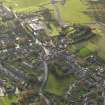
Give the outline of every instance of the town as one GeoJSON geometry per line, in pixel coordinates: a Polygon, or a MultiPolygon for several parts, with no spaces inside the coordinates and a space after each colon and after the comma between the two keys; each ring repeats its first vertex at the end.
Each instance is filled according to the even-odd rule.
{"type": "MultiPolygon", "coordinates": [[[[96,37],[97,35],[94,28],[88,25],[80,24],[70,24],[64,21],[58,7],[57,8],[57,3],[60,3],[60,5],[64,6],[67,0],[51,0],[49,4],[54,6],[55,10],[49,8],[45,5],[41,5],[38,10],[30,13],[18,13],[1,1],[0,6],[0,105],[105,105],[105,79],[104,75],[105,71],[105,61],[99,57],[96,51],[91,51],[85,47],[80,50],[76,49],[72,46],[78,45],[80,42],[84,42],[96,37]],[[5,104],[5,101],[8,96],[10,102],[5,104]]],[[[96,3],[97,1],[92,0],[96,3]]]]}

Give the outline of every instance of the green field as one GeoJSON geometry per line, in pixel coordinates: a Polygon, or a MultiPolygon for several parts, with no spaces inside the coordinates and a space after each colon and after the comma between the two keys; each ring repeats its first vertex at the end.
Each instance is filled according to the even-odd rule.
{"type": "MultiPolygon", "coordinates": [[[[13,7],[13,9],[19,12],[23,12],[21,11],[27,12],[32,11],[38,9],[39,5],[46,3],[47,3],[48,0],[6,0],[4,1],[6,2],[5,3],[11,7],[13,7]]],[[[4,0],[2,0],[3,2],[4,0]]]]}
{"type": "Polygon", "coordinates": [[[61,12],[63,15],[64,20],[68,21],[69,22],[70,21],[72,23],[88,23],[92,21],[92,18],[91,18],[85,14],[83,13],[87,11],[87,8],[85,4],[84,3],[84,2],[79,1],[81,0],[68,0],[67,4],[63,7],[64,6],[60,6],[61,10],[61,12]]]}
{"type": "Polygon", "coordinates": [[[53,94],[59,96],[63,96],[64,94],[67,90],[69,86],[72,82],[76,80],[77,79],[73,76],[72,75],[68,77],[61,79],[60,77],[60,79],[55,77],[54,75],[50,73],[48,77],[48,81],[45,88],[45,91],[51,94],[53,94]]]}
{"type": "MultiPolygon", "coordinates": [[[[104,61],[105,59],[105,48],[104,44],[105,40],[105,36],[104,32],[101,31],[101,33],[100,31],[98,36],[97,37],[99,38],[94,38],[92,41],[93,44],[97,46],[97,52],[99,53],[97,53],[99,57],[103,59],[104,61]]],[[[97,31],[97,33],[98,33],[98,32],[97,31]]]]}
{"type": "MultiPolygon", "coordinates": [[[[66,22],[77,23],[90,23],[92,19],[88,16],[85,14],[83,13],[87,11],[87,8],[84,4],[84,2],[82,2],[79,0],[67,0],[67,3],[63,6],[59,4],[57,4],[60,9],[62,16],[62,17],[66,22]]],[[[24,12],[22,11],[27,12],[28,12],[36,10],[38,10],[39,6],[42,5],[49,3],[50,0],[0,0],[1,1],[5,1],[5,4],[10,5],[8,6],[13,7],[13,9],[19,12],[24,12]]],[[[51,5],[45,5],[51,8],[53,8],[53,6],[51,5]]]]}
{"type": "Polygon", "coordinates": [[[0,105],[12,105],[10,104],[17,101],[17,96],[7,96],[3,97],[0,97],[0,105]]]}

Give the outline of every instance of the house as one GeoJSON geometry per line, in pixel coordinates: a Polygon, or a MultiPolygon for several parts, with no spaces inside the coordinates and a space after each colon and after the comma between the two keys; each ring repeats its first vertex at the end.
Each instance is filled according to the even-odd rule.
{"type": "Polygon", "coordinates": [[[4,87],[0,87],[0,97],[4,96],[5,95],[5,91],[4,87]]]}

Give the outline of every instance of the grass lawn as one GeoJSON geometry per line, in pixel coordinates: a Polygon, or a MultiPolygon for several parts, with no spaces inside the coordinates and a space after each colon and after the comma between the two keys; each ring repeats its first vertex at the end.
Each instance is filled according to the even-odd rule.
{"type": "Polygon", "coordinates": [[[0,97],[0,101],[3,103],[1,104],[0,105],[11,105],[12,102],[16,102],[17,98],[16,96],[7,96],[3,97],[0,97]]]}
{"type": "Polygon", "coordinates": [[[79,55],[81,57],[86,57],[93,53],[97,50],[97,46],[94,44],[90,42],[86,42],[88,43],[83,47],[81,47],[77,55],[79,55]]]}
{"type": "Polygon", "coordinates": [[[67,88],[68,90],[68,87],[72,81],[73,82],[75,79],[75,77],[74,76],[70,76],[63,79],[59,79],[54,76],[54,75],[50,73],[48,77],[48,81],[46,86],[45,89],[46,92],[57,95],[58,96],[63,96],[66,90],[67,88]]]}
{"type": "Polygon", "coordinates": [[[92,53],[91,50],[87,49],[89,48],[83,47],[85,48],[81,48],[78,54],[80,57],[85,57],[91,54],[92,53]]]}
{"type": "Polygon", "coordinates": [[[51,33],[54,37],[55,36],[59,35],[59,32],[57,28],[52,24],[50,24],[52,30],[51,33]]]}

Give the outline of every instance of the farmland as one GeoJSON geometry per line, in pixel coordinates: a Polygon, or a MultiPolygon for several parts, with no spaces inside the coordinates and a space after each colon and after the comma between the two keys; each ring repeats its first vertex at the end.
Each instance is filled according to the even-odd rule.
{"type": "MultiPolygon", "coordinates": [[[[84,2],[82,2],[79,0],[68,0],[65,6],[59,5],[58,3],[61,12],[62,14],[63,19],[68,22],[73,23],[88,23],[92,21],[92,19],[88,16],[83,13],[87,11],[87,8],[84,4],[84,2]],[[78,5],[80,6],[77,6],[78,5]]],[[[38,0],[40,1],[36,0],[5,0],[5,2],[8,6],[13,7],[13,9],[17,11],[18,12],[30,12],[36,10],[38,10],[39,6],[42,5],[49,6],[47,7],[53,8],[53,6],[49,4],[50,5],[45,5],[49,3],[49,0],[38,0]]]]}

